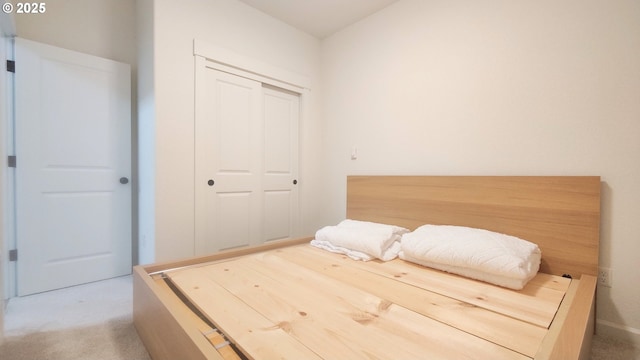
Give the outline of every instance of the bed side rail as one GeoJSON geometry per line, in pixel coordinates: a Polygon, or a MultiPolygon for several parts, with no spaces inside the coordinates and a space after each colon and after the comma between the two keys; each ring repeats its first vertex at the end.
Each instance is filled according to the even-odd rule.
{"type": "Polygon", "coordinates": [[[597,279],[593,276],[583,274],[580,280],[573,280],[553,322],[537,354],[534,359],[558,359],[567,360],[571,359],[586,360],[590,358],[591,350],[591,343],[595,327],[595,296],[597,279]]]}
{"type": "Polygon", "coordinates": [[[176,303],[180,300],[169,292],[158,288],[142,267],[136,266],[134,270],[134,299],[133,314],[135,327],[141,339],[149,351],[152,359],[157,360],[194,359],[192,360],[223,359],[217,351],[210,345],[208,340],[199,332],[187,313],[181,310],[184,305],[176,303]]]}

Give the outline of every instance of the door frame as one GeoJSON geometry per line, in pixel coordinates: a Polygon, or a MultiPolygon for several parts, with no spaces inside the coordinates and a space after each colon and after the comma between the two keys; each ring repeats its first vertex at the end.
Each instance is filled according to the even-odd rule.
{"type": "Polygon", "coordinates": [[[307,95],[310,90],[310,80],[309,78],[246,56],[241,55],[224,48],[213,45],[194,38],[193,49],[194,55],[196,59],[196,73],[203,65],[239,76],[254,80],[297,93],[302,96],[307,95]]]}
{"type": "MultiPolygon", "coordinates": [[[[12,122],[13,102],[12,88],[13,76],[5,69],[1,69],[0,80],[0,145],[0,160],[3,164],[0,168],[0,346],[4,341],[4,315],[7,299],[14,296],[15,290],[15,277],[11,276],[16,264],[8,262],[8,251],[15,242],[15,238],[12,235],[13,223],[10,219],[13,213],[12,189],[13,183],[13,169],[8,168],[5,163],[7,156],[13,152],[12,122]]],[[[15,34],[15,24],[11,15],[2,13],[0,17],[0,64],[5,65],[7,60],[13,59],[13,38],[15,34]]]]}
{"type": "MultiPolygon", "coordinates": [[[[9,251],[16,248],[15,223],[15,169],[7,166],[6,160],[8,155],[15,155],[14,138],[14,75],[2,68],[0,86],[4,86],[0,91],[0,101],[2,112],[0,116],[0,135],[3,144],[0,150],[0,160],[3,164],[0,168],[0,224],[2,224],[0,236],[0,302],[1,310],[4,311],[4,301],[16,296],[17,291],[16,262],[9,262],[9,251]]],[[[7,60],[14,60],[14,35],[2,33],[0,45],[2,47],[0,59],[3,66],[7,60]]]]}
{"type": "MultiPolygon", "coordinates": [[[[310,86],[311,82],[309,78],[249,57],[235,53],[227,49],[210,44],[194,38],[193,46],[195,73],[194,104],[204,103],[204,99],[198,99],[205,91],[199,90],[199,86],[204,86],[196,80],[206,75],[207,69],[213,69],[259,82],[266,85],[286,90],[298,95],[299,99],[298,137],[300,140],[302,126],[310,116],[309,112],[310,86]]],[[[298,164],[298,202],[302,197],[302,189],[304,185],[304,176],[302,167],[298,164]]],[[[305,220],[303,214],[302,207],[298,206],[298,221],[297,232],[304,227],[305,220]]],[[[197,229],[194,229],[193,248],[195,253],[197,246],[197,229]]],[[[194,112],[194,123],[200,115],[197,105],[194,112]]],[[[193,192],[196,199],[197,185],[194,183],[193,192]]],[[[193,227],[197,226],[197,221],[195,217],[193,227]]],[[[300,153],[300,141],[298,141],[298,152],[300,153]]],[[[298,236],[301,234],[293,234],[298,236]]]]}

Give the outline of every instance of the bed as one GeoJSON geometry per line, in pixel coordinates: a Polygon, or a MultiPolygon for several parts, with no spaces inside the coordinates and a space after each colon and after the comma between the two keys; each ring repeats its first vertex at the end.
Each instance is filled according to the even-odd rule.
{"type": "Polygon", "coordinates": [[[426,223],[465,226],[513,235],[536,243],[542,251],[541,271],[521,290],[513,290],[432,269],[399,259],[388,261],[358,261],[309,246],[312,237],[270,242],[252,247],[233,249],[210,255],[134,268],[134,321],[137,331],[153,359],[443,359],[476,358],[507,359],[588,359],[594,326],[596,277],[598,265],[600,210],[600,178],[591,176],[508,177],[494,176],[348,176],[346,218],[402,226],[412,230],[426,223]]]}

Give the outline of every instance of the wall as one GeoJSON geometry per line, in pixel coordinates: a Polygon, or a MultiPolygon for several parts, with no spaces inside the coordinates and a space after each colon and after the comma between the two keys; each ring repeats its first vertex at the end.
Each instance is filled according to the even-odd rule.
{"type": "Polygon", "coordinates": [[[640,343],[640,269],[637,258],[640,253],[640,160],[640,2],[632,0],[502,1],[403,0],[324,40],[322,44],[323,114],[326,120],[323,131],[332,145],[327,148],[330,197],[339,200],[329,204],[333,224],[345,216],[345,175],[352,174],[544,175],[601,175],[603,192],[600,266],[612,268],[614,285],[610,288],[598,287],[597,304],[598,331],[640,343]],[[349,160],[352,146],[358,146],[359,159],[349,160]]]}
{"type": "Polygon", "coordinates": [[[197,39],[210,44],[285,70],[308,77],[311,81],[310,118],[304,119],[300,127],[301,174],[299,183],[303,234],[309,234],[315,231],[323,219],[317,215],[317,203],[322,200],[319,163],[320,159],[319,112],[316,95],[320,90],[318,78],[320,41],[236,0],[184,1],[156,0],[153,4],[154,50],[155,143],[151,154],[155,168],[154,184],[155,214],[150,218],[141,219],[141,230],[152,228],[154,233],[141,233],[141,248],[154,250],[154,254],[143,254],[145,259],[153,258],[157,261],[181,258],[194,255],[194,69],[193,40],[197,39]]]}
{"type": "Polygon", "coordinates": [[[15,14],[17,32],[17,36],[47,44],[131,64],[135,69],[136,61],[135,41],[136,37],[135,16],[135,3],[130,0],[57,0],[46,3],[46,11],[42,14],[15,14]]]}
{"type": "Polygon", "coordinates": [[[138,92],[138,163],[139,185],[138,199],[139,203],[138,213],[139,225],[139,263],[145,264],[153,262],[155,257],[155,252],[153,240],[155,236],[155,140],[156,135],[155,120],[154,71],[155,67],[154,48],[154,0],[136,0],[136,9],[138,68],[137,80],[138,92]]]}
{"type": "Polygon", "coordinates": [[[138,258],[137,249],[137,188],[138,184],[137,163],[137,112],[136,108],[137,86],[136,79],[137,71],[136,32],[136,3],[131,0],[58,0],[46,2],[46,11],[42,14],[15,14],[17,36],[43,43],[67,49],[97,56],[121,62],[131,65],[132,76],[132,180],[132,206],[134,215],[132,220],[133,264],[137,263],[138,258]]]}

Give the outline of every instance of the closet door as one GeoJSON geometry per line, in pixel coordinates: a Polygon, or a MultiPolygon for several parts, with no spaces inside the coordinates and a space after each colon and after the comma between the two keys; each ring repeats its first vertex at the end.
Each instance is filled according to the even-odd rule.
{"type": "Polygon", "coordinates": [[[262,120],[261,83],[207,68],[198,80],[201,86],[197,87],[196,122],[196,243],[195,249],[196,255],[209,253],[224,249],[258,243],[261,235],[261,197],[262,165],[261,155],[263,127],[262,120]]]}
{"type": "Polygon", "coordinates": [[[285,239],[294,237],[297,233],[298,215],[298,182],[297,178],[298,166],[298,127],[300,110],[299,105],[299,95],[276,88],[264,87],[262,95],[263,99],[264,142],[263,157],[264,170],[263,177],[263,231],[262,235],[264,241],[285,239]]]}
{"type": "Polygon", "coordinates": [[[195,255],[201,255],[235,247],[258,244],[265,241],[293,237],[297,230],[298,216],[298,197],[297,193],[299,97],[295,94],[276,89],[263,87],[263,83],[202,66],[197,67],[196,77],[195,194],[195,255]]]}

